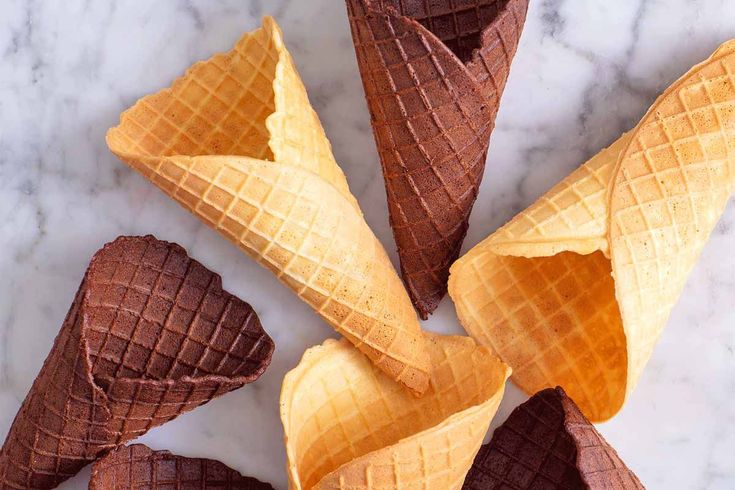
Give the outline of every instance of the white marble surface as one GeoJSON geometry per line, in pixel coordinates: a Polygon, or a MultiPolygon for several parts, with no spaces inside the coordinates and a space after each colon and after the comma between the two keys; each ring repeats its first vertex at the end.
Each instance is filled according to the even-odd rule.
{"type": "MultiPolygon", "coordinates": [[[[340,0],[120,0],[115,2],[4,0],[0,9],[0,424],[2,438],[56,335],[91,254],[119,234],[150,234],[185,245],[192,256],[223,275],[225,287],[253,304],[278,346],[272,366],[259,381],[146,434],[143,442],[183,454],[214,457],[285,490],[285,458],[277,406],[281,377],[296,364],[305,348],[335,334],[268,273],[119,162],[106,149],[103,133],[136,98],[166,85],[194,61],[230,47],[242,32],[255,28],[264,13],[276,16],[350,184],[375,232],[391,252],[394,246],[388,223],[384,190],[343,4],[340,0]]],[[[735,2],[724,0],[534,0],[504,98],[491,146],[484,184],[474,211],[465,248],[469,248],[639,119],[656,94],[693,64],[708,56],[719,43],[735,36],[735,2]]],[[[735,488],[735,315],[732,308],[735,292],[735,209],[731,205],[715,231],[632,398],[616,418],[599,428],[650,489],[735,488]]],[[[460,333],[450,299],[446,298],[425,328],[460,333]]],[[[494,426],[525,397],[511,384],[494,426]]],[[[63,486],[86,489],[88,470],[63,486]]]]}

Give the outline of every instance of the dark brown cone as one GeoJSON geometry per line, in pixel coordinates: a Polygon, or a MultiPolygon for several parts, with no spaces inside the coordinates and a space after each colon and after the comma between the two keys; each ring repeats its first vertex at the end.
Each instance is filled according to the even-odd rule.
{"type": "Polygon", "coordinates": [[[457,259],[467,230],[469,217],[481,183],[489,141],[502,93],[525,20],[529,0],[346,0],[353,38],[385,181],[391,224],[398,249],[403,279],[415,306],[424,320],[433,312],[446,292],[449,267],[457,259]]]}
{"type": "Polygon", "coordinates": [[[0,488],[53,488],[105,452],[221,395],[256,380],[269,364],[274,347],[250,305],[222,290],[220,277],[189,257],[181,246],[146,237],[121,237],[104,247],[93,258],[53,347],[13,423],[0,453],[0,488]]]}
{"type": "Polygon", "coordinates": [[[596,430],[561,388],[542,390],[514,410],[505,422],[497,428],[491,441],[481,448],[465,481],[463,490],[536,489],[552,490],[601,489],[640,489],[644,488],[634,473],[627,468],[616,452],[596,430]]]}
{"type": "Polygon", "coordinates": [[[188,458],[172,454],[167,451],[154,451],[144,445],[138,444],[119,448],[93,464],[89,490],[127,490],[131,489],[166,490],[175,489],[198,490],[212,489],[223,490],[237,489],[242,490],[274,490],[271,485],[250,477],[246,477],[218,461],[199,458],[188,458]]]}

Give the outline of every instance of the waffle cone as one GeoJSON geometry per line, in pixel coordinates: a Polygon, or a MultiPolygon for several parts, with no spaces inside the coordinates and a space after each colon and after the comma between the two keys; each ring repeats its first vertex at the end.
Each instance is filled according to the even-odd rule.
{"type": "Polygon", "coordinates": [[[120,447],[93,464],[89,490],[129,490],[133,489],[164,490],[178,489],[193,490],[215,489],[220,490],[274,490],[271,485],[250,477],[246,477],[218,461],[201,458],[190,458],[174,455],[167,451],[154,451],[141,444],[120,447]]]}
{"type": "Polygon", "coordinates": [[[459,259],[452,267],[449,290],[464,328],[481,343],[489,346],[514,369],[514,381],[528,393],[561,384],[591,421],[605,420],[616,414],[634,387],[704,245],[724,209],[735,182],[735,159],[731,154],[735,139],[735,42],[730,41],[668,88],[657,100],[637,126],[561,182],[538,201],[459,259]]]}
{"type": "Polygon", "coordinates": [[[169,195],[272,272],[390,376],[420,394],[427,388],[430,368],[424,338],[409,299],[385,251],[362,217],[361,211],[331,153],[330,146],[273,18],[264,18],[263,27],[244,36],[231,51],[195,65],[170,88],[143,98],[121,116],[120,125],[108,131],[107,142],[112,151],[169,195]]]}
{"type": "Polygon", "coordinates": [[[508,367],[468,337],[452,337],[427,334],[430,356],[434,367],[429,388],[422,398],[415,398],[371,365],[366,358],[344,341],[327,340],[323,345],[309,349],[298,366],[285,376],[281,396],[281,417],[285,431],[290,489],[382,489],[415,488],[444,490],[459,489],[502,398],[505,382],[510,373],[508,367]]]}
{"type": "Polygon", "coordinates": [[[424,320],[433,312],[446,292],[449,267],[458,257],[468,226],[469,217],[482,179],[489,142],[500,100],[525,20],[529,0],[473,0],[460,2],[446,0],[347,0],[351,30],[384,176],[391,224],[399,253],[402,276],[414,304],[424,320]]]}
{"type": "Polygon", "coordinates": [[[222,290],[220,277],[189,257],[181,247],[149,237],[121,237],[101,249],[93,258],[53,347],[14,421],[0,453],[0,488],[27,489],[54,488],[105,452],[219,396],[257,379],[269,364],[274,347],[250,305],[222,290]]]}
{"type": "Polygon", "coordinates": [[[561,388],[543,390],[515,409],[504,423],[494,431],[492,440],[481,448],[465,481],[463,490],[497,490],[506,488],[529,489],[541,488],[573,490],[598,489],[624,490],[644,488],[634,473],[627,468],[617,453],[598,432],[561,388]]]}

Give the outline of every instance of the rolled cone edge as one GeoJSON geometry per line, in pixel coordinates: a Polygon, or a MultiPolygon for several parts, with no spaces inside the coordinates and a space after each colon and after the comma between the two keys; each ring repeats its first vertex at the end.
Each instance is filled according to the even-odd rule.
{"type": "MultiPolygon", "coordinates": [[[[303,283],[294,286],[295,281],[277,267],[258,257],[259,251],[274,248],[273,253],[294,253],[283,247],[271,247],[256,233],[247,233],[254,243],[241,243],[243,225],[232,219],[229,205],[206,200],[216,193],[218,185],[208,186],[202,175],[194,176],[185,169],[194,160],[198,160],[202,167],[220,168],[225,159],[259,161],[266,166],[288,166],[319,177],[330,185],[328,192],[339,194],[361,222],[369,230],[354,199],[349,192],[343,175],[334,161],[329,144],[313,109],[309,106],[303,85],[280,38],[280,31],[272,20],[263,24],[270,30],[273,47],[278,53],[278,61],[273,76],[276,108],[265,121],[265,127],[271,132],[269,142],[274,152],[288,158],[289,162],[274,162],[241,156],[215,155],[188,156],[184,155],[161,156],[141,153],[136,141],[112,136],[120,133],[119,126],[108,131],[108,144],[113,152],[129,165],[151,180],[166,193],[242,248],[286,283],[317,310],[323,306],[324,290],[305,291],[303,283]],[[314,165],[304,165],[301,160],[315,159],[314,165]],[[184,188],[194,180],[199,187],[184,188]],[[296,92],[300,95],[291,100],[287,94],[296,92]],[[295,148],[294,141],[303,143],[302,148],[295,148]],[[311,302],[306,297],[308,292],[313,293],[311,302]],[[295,158],[301,149],[303,159],[295,158]],[[301,129],[309,134],[300,136],[301,129]]],[[[385,271],[382,284],[389,283],[390,301],[399,304],[373,319],[376,328],[364,328],[364,332],[375,332],[374,338],[366,339],[359,329],[341,325],[345,316],[352,316],[355,323],[361,320],[353,318],[362,314],[361,310],[354,315],[348,311],[333,315],[322,315],[333,327],[349,336],[392,375],[417,394],[421,394],[428,385],[430,367],[423,343],[422,333],[409,298],[381,245],[378,260],[385,271]],[[387,352],[380,342],[387,341],[391,345],[398,329],[412,337],[409,342],[397,341],[398,352],[387,352]],[[392,321],[394,330],[386,332],[392,321]],[[412,318],[406,314],[407,309],[411,311],[412,318]]],[[[176,96],[170,88],[140,100],[135,106],[146,106],[140,101],[150,98],[176,96]]],[[[194,67],[188,70],[186,75],[175,82],[172,87],[184,87],[187,76],[196,76],[194,67]]],[[[121,116],[121,126],[136,114],[130,109],[121,116]]],[[[144,124],[139,123],[131,134],[139,134],[144,124]]],[[[209,61],[204,61],[194,66],[204,70],[209,61]]],[[[375,290],[374,295],[387,296],[387,292],[375,290]]],[[[223,60],[223,55],[217,55],[211,59],[223,60]]],[[[380,244],[370,231],[375,244],[380,244]]],[[[261,31],[253,31],[262,35],[269,33],[261,31]]],[[[157,140],[154,133],[150,139],[157,140]]]]}
{"type": "MultiPolygon", "coordinates": [[[[343,488],[339,485],[346,485],[353,489],[390,488],[391,484],[379,476],[370,476],[373,467],[379,469],[372,475],[385,474],[385,469],[396,462],[395,458],[405,462],[413,459],[424,462],[429,469],[433,464],[430,448],[439,448],[441,455],[434,453],[435,458],[445,463],[453,457],[443,453],[442,446],[452,435],[465,438],[452,453],[455,459],[451,468],[440,467],[435,473],[430,470],[423,484],[429,489],[459,488],[480,445],[504,392],[505,382],[510,374],[510,368],[490,353],[487,348],[478,346],[470,337],[449,337],[429,334],[429,342],[458,342],[460,347],[477,349],[477,355],[488,356],[483,364],[489,362],[497,370],[491,395],[483,395],[481,400],[450,415],[434,425],[425,428],[384,447],[375,449],[339,465],[308,488],[343,488]],[[452,483],[451,487],[442,486],[450,476],[452,483]],[[432,475],[441,477],[438,482],[431,483],[432,475]]],[[[307,350],[298,366],[287,374],[282,385],[280,411],[284,428],[290,488],[297,489],[305,488],[297,464],[300,452],[296,445],[300,439],[300,427],[291,427],[292,415],[300,413],[299,404],[312,396],[310,391],[298,386],[310,378],[314,369],[320,370],[325,362],[327,366],[336,359],[345,356],[359,355],[348,342],[329,339],[323,344],[307,350]]],[[[405,484],[413,476],[409,475],[400,480],[405,484]]],[[[431,391],[424,396],[430,397],[434,396],[431,391]]],[[[447,349],[451,344],[444,344],[447,349]]],[[[332,383],[340,383],[335,379],[332,383]]]]}
{"type": "MultiPolygon", "coordinates": [[[[103,453],[220,395],[254,381],[269,365],[274,344],[262,327],[252,307],[222,288],[220,277],[189,256],[183,248],[173,243],[160,241],[150,235],[143,237],[121,237],[101,248],[92,258],[70,309],[51,350],[15,418],[0,453],[0,486],[40,488],[53,488],[76,473],[103,453]],[[115,279],[126,293],[133,288],[132,282],[137,280],[135,294],[126,296],[130,299],[140,297],[142,288],[148,287],[153,297],[154,285],[150,285],[151,274],[157,279],[167,274],[168,279],[179,277],[181,289],[190,288],[204,280],[208,281],[204,295],[210,295],[209,313],[218,323],[233,322],[244,329],[235,339],[247,358],[258,363],[249,365],[244,362],[232,372],[221,372],[234,366],[220,367],[208,374],[203,364],[199,375],[134,378],[94,371],[94,352],[106,362],[115,357],[103,355],[106,344],[97,337],[113,330],[120,336],[128,325],[122,320],[115,325],[98,325],[122,306],[111,298],[119,288],[101,288],[100,284],[115,279]],[[150,404],[151,396],[166,408],[151,415],[128,418],[137,406],[140,414],[140,403],[150,404]],[[74,423],[58,424],[58,405],[63,405],[62,413],[69,414],[74,423]],[[29,445],[27,437],[36,438],[38,443],[29,445]],[[246,340],[247,334],[257,334],[257,339],[246,340]],[[76,445],[63,444],[67,440],[79,441],[76,445]],[[137,272],[131,275],[128,266],[134,267],[137,272]],[[183,393],[188,393],[184,402],[181,398],[183,393]]],[[[136,329],[129,336],[148,346],[138,337],[148,335],[147,331],[136,329]]],[[[188,295],[176,301],[178,305],[193,301],[191,288],[188,295]]],[[[156,291],[162,294],[177,283],[175,279],[156,291]]],[[[154,315],[152,303],[148,312],[154,315]]],[[[209,343],[219,342],[214,336],[209,343]]],[[[197,340],[207,341],[206,336],[197,340]]]]}

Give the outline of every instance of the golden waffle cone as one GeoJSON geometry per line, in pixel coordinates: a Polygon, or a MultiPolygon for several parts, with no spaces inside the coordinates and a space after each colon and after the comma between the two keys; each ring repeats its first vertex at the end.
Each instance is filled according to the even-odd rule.
{"type": "Polygon", "coordinates": [[[122,115],[119,126],[108,131],[108,145],[119,157],[271,271],[391,377],[419,394],[427,389],[430,367],[425,341],[410,300],[387,255],[365,221],[332,154],[330,146],[273,18],[265,17],[262,28],[245,35],[231,51],[195,65],[170,88],[143,98],[122,115]]]}
{"type": "Polygon", "coordinates": [[[449,289],[462,324],[479,342],[491,346],[514,370],[514,381],[528,393],[561,384],[588,417],[597,422],[614,416],[633,390],[691,270],[728,200],[735,176],[735,41],[724,44],[709,59],[693,68],[659,97],[637,126],[565,179],[542,198],[452,265],[449,289]]]}
{"type": "Polygon", "coordinates": [[[281,417],[285,431],[290,485],[291,489],[402,489],[447,490],[460,488],[500,402],[510,369],[484,347],[479,346],[470,338],[427,334],[433,372],[429,388],[423,398],[415,398],[371,365],[366,358],[344,341],[329,340],[305,353],[300,364],[285,376],[281,396],[281,417]]]}

